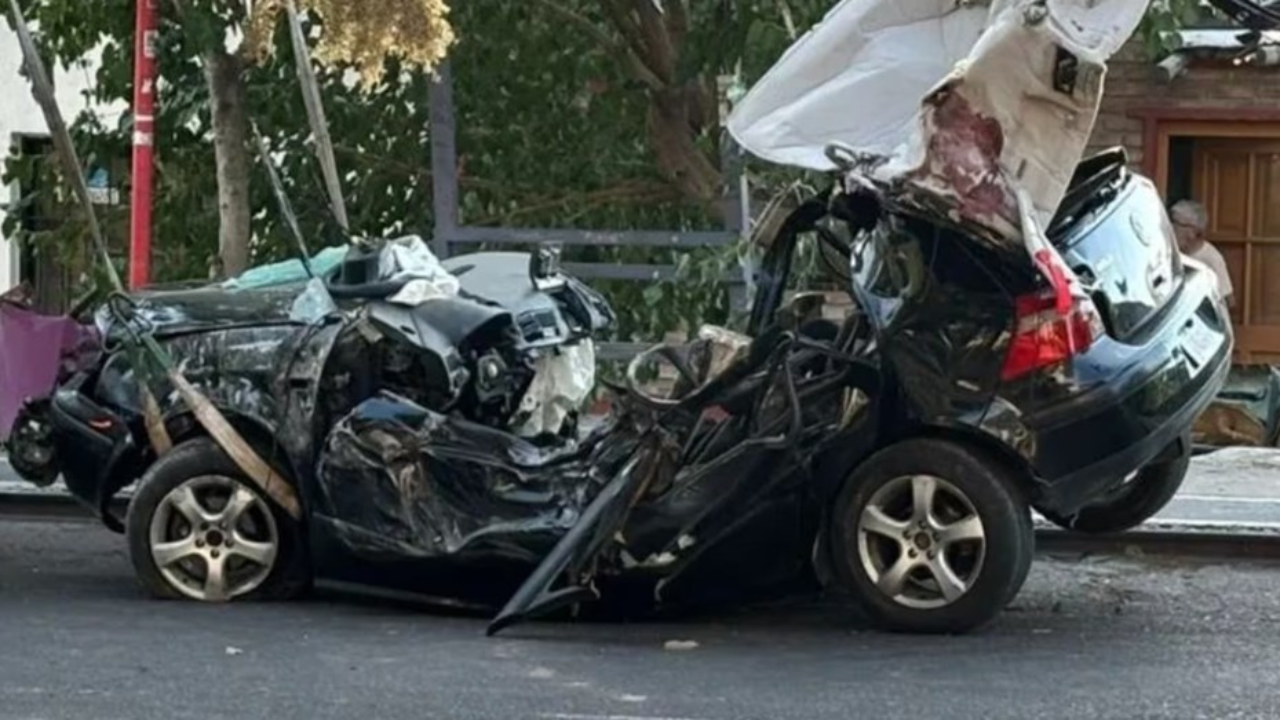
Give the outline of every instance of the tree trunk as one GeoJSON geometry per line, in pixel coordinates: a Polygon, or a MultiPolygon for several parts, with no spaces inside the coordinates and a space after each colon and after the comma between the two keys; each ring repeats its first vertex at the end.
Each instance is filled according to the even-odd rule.
{"type": "Polygon", "coordinates": [[[249,241],[251,231],[249,134],[246,95],[243,79],[244,61],[238,56],[216,51],[206,55],[204,64],[207,82],[210,90],[220,216],[218,267],[214,274],[222,277],[233,276],[247,269],[249,261],[249,241]]]}
{"type": "Polygon", "coordinates": [[[698,145],[703,132],[719,130],[714,87],[704,84],[700,78],[682,80],[678,71],[689,28],[689,0],[676,0],[665,5],[651,0],[600,0],[602,8],[622,39],[615,51],[625,70],[648,89],[647,135],[660,171],[685,199],[708,208],[713,214],[720,215],[725,210],[719,201],[723,193],[723,178],[717,153],[710,154],[698,145]]]}
{"type": "Polygon", "coordinates": [[[717,204],[723,193],[723,178],[717,162],[698,146],[698,136],[707,126],[703,99],[695,82],[683,87],[670,87],[650,91],[650,104],[647,121],[648,135],[660,170],[687,200],[703,205],[717,215],[722,209],[717,204]]]}

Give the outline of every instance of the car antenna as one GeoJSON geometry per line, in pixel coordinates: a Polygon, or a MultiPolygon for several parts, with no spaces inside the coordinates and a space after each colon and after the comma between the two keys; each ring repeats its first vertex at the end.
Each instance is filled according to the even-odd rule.
{"type": "MultiPolygon", "coordinates": [[[[300,520],[302,513],[296,491],[253,449],[209,400],[184,377],[166,351],[159,345],[136,315],[133,300],[127,296],[119,275],[114,267],[91,201],[85,176],[69,132],[59,109],[48,74],[17,0],[9,0],[24,61],[34,97],[48,124],[55,150],[89,222],[95,248],[114,291],[107,306],[120,320],[126,331],[125,348],[131,358],[137,358],[133,369],[145,380],[149,379],[147,359],[163,370],[168,380],[201,425],[241,470],[292,518],[300,520]]],[[[159,407],[146,381],[141,390],[147,434],[157,455],[162,455],[172,448],[172,440],[159,414],[159,407]]]]}
{"type": "Polygon", "coordinates": [[[308,276],[311,280],[316,278],[311,262],[311,256],[300,228],[296,214],[285,190],[279,171],[271,157],[265,140],[258,127],[256,122],[252,122],[251,126],[262,162],[267,171],[272,189],[285,221],[297,244],[301,261],[308,276]]]}
{"type": "Polygon", "coordinates": [[[286,6],[298,77],[301,85],[304,103],[314,139],[316,153],[319,160],[333,215],[344,233],[350,234],[350,226],[325,111],[301,22],[294,0],[287,0],[286,6]]]}

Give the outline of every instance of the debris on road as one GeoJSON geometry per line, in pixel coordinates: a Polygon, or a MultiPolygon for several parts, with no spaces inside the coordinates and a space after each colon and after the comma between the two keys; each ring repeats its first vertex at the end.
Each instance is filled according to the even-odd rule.
{"type": "Polygon", "coordinates": [[[697,649],[700,645],[697,641],[689,640],[669,640],[664,643],[664,650],[671,651],[687,651],[697,649]]]}
{"type": "Polygon", "coordinates": [[[1275,447],[1280,444],[1280,368],[1273,366],[1244,366],[1233,368],[1230,378],[1214,402],[1197,420],[1193,430],[1193,439],[1197,445],[1215,448],[1236,446],[1255,447],[1275,447]]]}

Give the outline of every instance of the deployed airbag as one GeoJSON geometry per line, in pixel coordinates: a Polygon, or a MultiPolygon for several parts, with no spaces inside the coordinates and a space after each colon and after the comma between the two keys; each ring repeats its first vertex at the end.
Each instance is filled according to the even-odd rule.
{"type": "Polygon", "coordinates": [[[886,189],[898,199],[942,211],[1012,245],[1023,244],[1023,215],[1018,208],[1020,192],[1030,204],[1025,213],[1044,227],[1049,223],[1087,146],[1102,94],[1105,62],[1134,32],[1149,3],[1143,0],[844,0],[814,29],[794,45],[744,99],[729,120],[730,131],[747,150],[766,160],[817,170],[846,169],[856,180],[886,189]],[[848,161],[837,165],[827,152],[834,143],[845,147],[848,161]]]}

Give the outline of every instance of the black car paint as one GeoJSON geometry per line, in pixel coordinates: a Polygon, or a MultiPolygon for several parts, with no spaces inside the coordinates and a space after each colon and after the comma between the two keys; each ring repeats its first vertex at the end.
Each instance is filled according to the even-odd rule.
{"type": "MultiPolygon", "coordinates": [[[[268,458],[277,469],[297,478],[311,461],[310,444],[295,442],[299,436],[285,431],[314,400],[314,396],[296,396],[297,367],[310,345],[331,342],[331,329],[294,325],[242,326],[167,336],[163,345],[177,360],[185,376],[260,450],[270,451],[268,458]],[[274,448],[278,445],[287,451],[283,457],[274,448]]],[[[108,503],[122,489],[139,477],[155,458],[145,440],[139,383],[126,353],[111,353],[96,372],[80,374],[56,392],[51,405],[62,475],[72,493],[87,503],[113,530],[123,530],[121,522],[110,514],[108,503]]],[[[179,442],[199,432],[196,422],[176,391],[165,382],[155,392],[162,416],[171,435],[179,442]]],[[[305,438],[312,428],[299,427],[305,438]]]]}
{"type": "MultiPolygon", "coordinates": [[[[645,399],[629,379],[614,432],[636,447],[631,459],[622,466],[491,622],[490,635],[510,625],[598,595],[595,581],[621,575],[654,579],[650,597],[670,603],[688,589],[696,599],[768,586],[801,575],[810,558],[806,553],[840,483],[819,482],[819,475],[842,478],[878,446],[880,372],[874,361],[858,356],[853,325],[847,321],[835,340],[808,338],[802,330],[778,323],[753,339],[744,354],[717,376],[701,377],[685,391],[678,384],[671,401],[656,403],[645,399]],[[855,395],[866,402],[850,414],[848,404],[855,395]],[[726,562],[736,552],[738,562],[726,562]],[[711,412],[721,419],[708,421],[711,412]]],[[[664,352],[659,347],[639,359],[664,352]]],[[[603,446],[616,446],[611,436],[603,446]]]]}
{"type": "MultiPolygon", "coordinates": [[[[981,445],[1021,470],[1031,502],[1067,516],[1124,480],[1127,475],[1164,455],[1189,453],[1180,440],[1225,381],[1230,366],[1231,328],[1206,272],[1175,266],[1170,297],[1158,310],[1132,288],[1113,287],[1121,278],[1109,275],[1111,297],[1122,296],[1131,304],[1108,319],[1109,334],[1066,363],[1009,382],[1000,378],[1000,364],[1007,352],[1014,320],[1013,298],[1034,290],[1039,282],[1024,258],[961,238],[963,230],[905,212],[888,212],[876,228],[853,243],[854,294],[876,328],[888,383],[902,395],[894,436],[939,432],[981,445]],[[1205,329],[1213,343],[1200,357],[1190,357],[1185,336],[1190,329],[1205,329]]],[[[1058,225],[1055,239],[1073,268],[1095,268],[1113,253],[1132,253],[1130,246],[1165,242],[1164,236],[1137,238],[1141,225],[1129,224],[1129,215],[1151,215],[1154,190],[1146,180],[1129,175],[1120,164],[1110,175],[1115,188],[1065,226],[1058,225]]]]}
{"type": "MultiPolygon", "coordinates": [[[[718,483],[689,482],[694,493],[664,511],[662,499],[620,514],[618,502],[634,500],[633,473],[597,478],[572,501],[549,484],[522,540],[474,544],[463,539],[494,537],[478,528],[443,542],[406,503],[349,433],[379,394],[376,379],[356,370],[372,363],[367,336],[400,332],[400,341],[446,358],[469,338],[428,321],[432,333],[407,332],[399,314],[362,313],[359,320],[316,326],[294,323],[287,314],[291,292],[175,293],[144,300],[141,311],[193,381],[266,451],[265,458],[294,475],[307,513],[314,566],[320,577],[495,604],[524,583],[503,617],[517,620],[587,592],[573,576],[594,561],[622,522],[652,556],[694,526],[709,542],[657,573],[668,598],[685,583],[713,577],[722,589],[733,586],[724,572],[735,548],[753,548],[745,575],[791,567],[807,556],[827,504],[851,468],[882,444],[918,434],[944,434],[987,448],[994,457],[1021,469],[1030,501],[1065,513],[1077,508],[1162,452],[1181,452],[1171,444],[1212,397],[1228,364],[1229,336],[1195,369],[1181,355],[1180,329],[1197,318],[1213,329],[1225,327],[1205,277],[1189,271],[1147,332],[1101,342],[1072,362],[1013,383],[999,377],[1013,322],[1013,298],[1035,288],[1038,280],[1024,258],[971,240],[964,230],[932,217],[878,207],[873,201],[837,197],[806,204],[785,227],[761,271],[762,289],[751,323],[758,332],[776,318],[798,237],[826,223],[846,228],[854,295],[872,330],[870,353],[875,398],[856,434],[797,463],[794,454],[777,447],[751,462],[752,473],[720,466],[710,478],[749,477],[781,493],[705,494],[718,483]],[[582,527],[550,511],[556,506],[581,514],[596,508],[597,521],[582,527]],[[322,462],[322,443],[337,443],[346,427],[348,443],[322,462]],[[316,468],[346,459],[348,473],[325,476],[316,468]],[[541,569],[529,576],[534,560],[550,549],[541,569]],[[552,587],[569,572],[565,594],[552,587]],[[353,494],[365,478],[371,495],[353,494]]],[[[97,449],[63,468],[73,492],[104,513],[108,498],[150,463],[127,361],[118,354],[96,372],[62,388],[53,402],[55,419],[79,453],[92,444],[97,449]],[[129,432],[100,433],[94,444],[74,441],[98,412],[112,414],[129,432]]],[[[524,322],[546,310],[540,294],[513,290],[519,258],[474,256],[453,261],[466,293],[483,303],[485,293],[508,301],[467,327],[474,329],[503,314],[533,343],[550,331],[588,336],[608,309],[594,295],[578,294],[580,323],[524,322]],[[496,264],[475,272],[475,262],[496,264]]],[[[423,431],[399,433],[404,452],[432,453],[433,436],[474,444],[485,435],[404,399],[393,401],[399,427],[423,431]]],[[[494,456],[477,464],[506,468],[515,481],[558,463],[556,452],[531,455],[518,444],[489,440],[494,456]],[[525,467],[498,459],[503,452],[530,457],[525,467]]],[[[177,439],[196,430],[171,392],[162,394],[162,404],[177,439]]],[[[1098,213],[1124,204],[1119,192],[1094,208],[1098,213]]],[[[499,499],[511,489],[489,485],[499,499]]]]}
{"type": "MultiPolygon", "coordinates": [[[[140,292],[133,298],[139,319],[159,338],[244,327],[260,327],[272,325],[299,325],[291,316],[294,302],[302,288],[301,284],[281,287],[239,291],[222,289],[217,286],[140,292]]],[[[96,314],[95,319],[100,329],[114,328],[119,332],[119,327],[112,317],[109,307],[104,304],[96,314]]]]}

